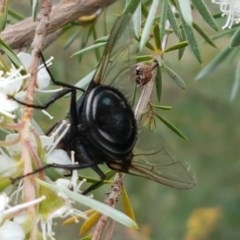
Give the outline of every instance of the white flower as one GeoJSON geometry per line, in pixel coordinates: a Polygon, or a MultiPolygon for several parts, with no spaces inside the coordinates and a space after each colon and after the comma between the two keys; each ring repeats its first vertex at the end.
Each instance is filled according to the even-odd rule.
{"type": "Polygon", "coordinates": [[[44,196],[42,196],[38,198],[28,202],[19,204],[12,207],[7,203],[11,200],[10,199],[6,194],[7,193],[4,193],[0,195],[1,196],[0,198],[1,204],[0,219],[2,222],[2,219],[6,218],[11,215],[27,208],[30,206],[35,205],[41,202],[47,198],[44,196]]]}
{"type": "Polygon", "coordinates": [[[21,68],[17,69],[10,69],[10,71],[4,73],[2,70],[0,73],[0,104],[1,102],[0,109],[0,113],[1,113],[11,118],[15,118],[15,115],[11,113],[13,112],[17,109],[19,105],[14,100],[10,99],[9,99],[8,95],[13,95],[22,94],[22,92],[19,92],[22,85],[24,78],[25,80],[28,76],[26,75],[22,76],[21,74],[20,76],[20,71],[23,69],[21,68]]]}
{"type": "MultiPolygon", "coordinates": [[[[48,155],[47,153],[47,163],[49,164],[54,163],[64,165],[70,165],[71,163],[71,161],[66,151],[65,151],[61,149],[55,149],[48,155]]],[[[68,171],[65,169],[56,169],[56,171],[63,175],[63,174],[67,174],[68,171]]]]}
{"type": "Polygon", "coordinates": [[[17,223],[13,221],[7,220],[9,221],[5,221],[3,225],[0,228],[0,239],[3,240],[24,240],[25,238],[25,234],[22,227],[17,223]]]}
{"type": "Polygon", "coordinates": [[[44,148],[45,147],[47,150],[48,154],[52,154],[51,153],[56,147],[61,140],[65,135],[69,129],[70,128],[70,124],[65,120],[64,120],[60,122],[51,133],[51,135],[49,136],[41,136],[41,140],[44,148]]]}
{"type": "Polygon", "coordinates": [[[5,154],[0,154],[0,170],[1,168],[0,173],[2,178],[3,177],[12,176],[12,175],[15,171],[15,166],[16,162],[11,158],[5,154]]]}
{"type": "Polygon", "coordinates": [[[222,11],[223,15],[224,16],[228,16],[226,24],[222,27],[223,29],[227,28],[231,28],[234,23],[236,23],[236,24],[240,22],[240,1],[238,0],[212,0],[212,3],[219,4],[220,6],[220,10],[222,11]]]}
{"type": "MultiPolygon", "coordinates": [[[[22,227],[26,224],[28,215],[26,213],[26,208],[31,205],[37,204],[46,199],[46,202],[41,204],[48,204],[49,198],[51,198],[51,193],[49,197],[46,193],[47,198],[44,196],[29,202],[17,204],[14,206],[10,205],[14,202],[13,197],[15,197],[17,201],[15,202],[22,202],[18,199],[22,192],[23,186],[20,182],[17,191],[13,192],[8,196],[6,193],[0,194],[0,240],[6,240],[11,239],[22,240],[26,237],[22,227]],[[12,230],[8,231],[10,227],[12,230]]],[[[59,191],[56,196],[57,198],[55,207],[50,208],[48,212],[41,212],[37,213],[37,219],[40,229],[42,235],[41,239],[46,240],[53,240],[55,236],[53,229],[54,224],[56,219],[59,218],[74,217],[74,219],[87,218],[86,214],[73,206],[74,201],[64,194],[64,192],[59,191]]],[[[60,149],[55,149],[58,144],[69,129],[70,125],[67,121],[63,121],[55,127],[50,136],[40,136],[41,145],[45,151],[43,157],[46,163],[56,163],[62,165],[68,165],[68,166],[76,164],[74,160],[74,153],[70,158],[66,152],[60,149]]],[[[18,162],[13,160],[9,157],[17,155],[20,152],[21,148],[19,141],[13,141],[19,138],[19,134],[13,133],[6,136],[6,142],[12,142],[6,146],[5,146],[10,156],[0,153],[0,167],[3,171],[2,176],[8,175],[7,177],[12,174],[11,169],[15,169],[14,165],[18,162]]],[[[62,189],[70,189],[76,193],[81,193],[81,185],[87,180],[79,181],[77,170],[72,170],[71,178],[68,179],[64,178],[60,178],[55,182],[58,187],[62,189]]],[[[31,143],[33,147],[39,147],[39,141],[36,141],[35,135],[31,135],[31,143]]],[[[54,198],[49,201],[55,201],[55,196],[54,198]]],[[[5,191],[10,192],[11,188],[5,191]]]]}
{"type": "MultiPolygon", "coordinates": [[[[50,57],[50,58],[38,67],[37,80],[36,79],[37,84],[37,88],[35,89],[37,92],[44,93],[54,93],[58,92],[62,90],[62,87],[58,87],[57,89],[50,89],[44,90],[49,86],[51,79],[51,77],[48,72],[47,68],[52,65],[52,61],[54,60],[54,57],[50,57]]],[[[31,62],[31,58],[30,54],[22,52],[21,51],[18,55],[24,65],[24,66],[27,70],[29,67],[31,62]]],[[[51,119],[53,119],[53,116],[46,111],[47,110],[41,109],[42,113],[49,117],[51,119]]]]}
{"type": "MultiPolygon", "coordinates": [[[[44,89],[48,87],[51,79],[47,71],[43,65],[40,65],[38,69],[37,80],[37,87],[40,89],[44,89]]],[[[19,58],[23,64],[26,70],[29,68],[31,61],[31,55],[27,53],[23,52],[20,52],[18,55],[19,58]]],[[[52,58],[44,64],[48,65],[47,66],[51,65],[52,58]]]]}
{"type": "Polygon", "coordinates": [[[1,113],[11,118],[15,118],[15,115],[11,113],[14,111],[18,108],[18,102],[17,104],[14,100],[7,98],[9,97],[5,94],[0,92],[0,103],[1,101],[0,113],[1,113]]]}
{"type": "Polygon", "coordinates": [[[20,71],[24,69],[22,68],[18,68],[20,69],[10,69],[10,71],[4,73],[2,70],[0,73],[0,91],[7,94],[13,94],[19,91],[23,82],[23,80],[27,78],[29,76],[22,76],[20,75],[20,71]]]}
{"type": "MultiPolygon", "coordinates": [[[[80,210],[77,209],[72,206],[73,202],[66,196],[62,193],[58,193],[59,198],[60,198],[64,200],[64,204],[60,207],[49,214],[47,218],[40,218],[40,224],[42,235],[43,240],[46,240],[50,238],[52,240],[56,239],[55,238],[55,233],[52,228],[54,219],[56,218],[77,217],[77,219],[80,217],[86,219],[87,217],[85,213],[80,210]]],[[[74,184],[73,187],[73,191],[80,192],[80,188],[81,186],[85,181],[86,180],[82,180],[77,186],[73,181],[73,176],[71,180],[65,179],[59,179],[56,181],[56,185],[62,188],[67,188],[67,189],[74,184]]]]}
{"type": "MultiPolygon", "coordinates": [[[[43,240],[49,239],[54,240],[55,233],[53,231],[52,227],[54,218],[60,218],[73,217],[77,216],[79,219],[79,217],[84,218],[86,219],[87,217],[85,213],[77,209],[72,206],[73,202],[66,196],[63,193],[59,192],[58,195],[60,198],[64,200],[64,204],[59,208],[55,210],[48,215],[47,219],[40,219],[40,224],[42,231],[43,240]]],[[[78,183],[78,175],[77,170],[73,170],[71,179],[69,179],[61,178],[56,181],[56,185],[62,188],[66,188],[67,189],[72,188],[73,192],[80,193],[82,192],[80,188],[86,181],[85,179],[78,183]]],[[[71,164],[76,164],[74,158],[74,152],[72,152],[71,159],[71,164]]],[[[61,151],[59,154],[63,154],[61,151]]]]}
{"type": "Polygon", "coordinates": [[[9,207],[8,203],[9,205],[9,198],[6,193],[4,193],[0,195],[0,215],[2,211],[3,212],[7,207],[9,207]]]}
{"type": "Polygon", "coordinates": [[[81,217],[85,219],[88,217],[81,211],[72,207],[72,202],[67,199],[65,199],[65,204],[60,208],[59,208],[50,214],[49,215],[46,220],[42,218],[40,221],[40,224],[43,240],[47,240],[49,238],[52,240],[54,240],[55,233],[52,228],[53,224],[53,220],[56,218],[65,218],[70,216],[72,217],[77,216],[78,218],[81,217]]]}
{"type": "Polygon", "coordinates": [[[24,240],[25,238],[25,234],[22,225],[25,221],[26,217],[26,215],[17,215],[19,216],[13,218],[13,220],[7,220],[3,222],[3,220],[13,216],[14,213],[18,213],[18,212],[27,208],[30,206],[37,204],[46,199],[45,195],[37,199],[11,207],[9,204],[10,198],[6,195],[8,194],[4,193],[0,195],[0,224],[1,222],[0,231],[0,239],[3,240],[13,240],[11,239],[18,240],[24,240]]]}

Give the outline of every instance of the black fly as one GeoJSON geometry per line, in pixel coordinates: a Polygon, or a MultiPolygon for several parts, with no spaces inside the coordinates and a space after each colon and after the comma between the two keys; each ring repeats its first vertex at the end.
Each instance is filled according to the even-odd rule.
{"type": "MultiPolygon", "coordinates": [[[[47,69],[54,83],[66,88],[43,106],[31,105],[26,105],[33,108],[44,109],[65,94],[71,93],[70,114],[70,128],[57,147],[64,150],[70,155],[71,150],[75,152],[75,157],[76,165],[62,165],[54,163],[48,164],[28,175],[38,172],[50,167],[57,168],[62,168],[70,170],[87,168],[91,168],[100,176],[101,181],[91,186],[84,192],[86,193],[94,189],[105,179],[105,175],[98,165],[104,163],[111,169],[122,172],[140,176],[171,187],[182,189],[187,189],[193,186],[194,183],[192,177],[182,162],[176,160],[169,149],[165,144],[160,135],[146,128],[137,125],[132,109],[124,95],[116,87],[117,83],[130,89],[131,82],[126,83],[126,79],[121,79],[123,72],[126,72],[129,66],[124,60],[122,54],[128,51],[129,44],[128,40],[122,36],[123,33],[130,24],[131,16],[125,15],[117,20],[113,28],[99,64],[94,76],[86,90],[78,101],[76,95],[76,91],[81,89],[66,83],[62,83],[55,81],[48,69],[47,69]],[[116,56],[121,59],[122,65],[120,64],[121,72],[117,75],[114,71],[109,71],[115,63],[113,57],[116,56]]],[[[130,91],[124,90],[124,94],[130,91]]]]}

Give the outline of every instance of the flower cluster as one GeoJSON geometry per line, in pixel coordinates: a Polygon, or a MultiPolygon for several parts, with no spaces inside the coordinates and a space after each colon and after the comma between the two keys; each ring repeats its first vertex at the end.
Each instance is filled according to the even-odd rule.
{"type": "Polygon", "coordinates": [[[18,104],[13,100],[8,98],[8,95],[12,95],[18,93],[18,95],[22,95],[23,92],[20,92],[21,87],[24,79],[28,78],[30,76],[26,75],[22,76],[19,72],[24,69],[22,68],[18,69],[12,69],[11,68],[9,72],[6,72],[0,71],[0,103],[1,101],[0,113],[7,116],[8,117],[13,118],[16,116],[11,112],[13,112],[18,108],[18,104]]]}
{"type": "MultiPolygon", "coordinates": [[[[29,220],[28,208],[37,204],[39,211],[36,211],[36,224],[40,227],[38,231],[41,233],[42,239],[54,239],[54,233],[52,227],[53,222],[55,218],[63,218],[75,216],[86,218],[85,214],[71,205],[75,203],[62,193],[53,191],[52,189],[48,189],[41,181],[36,178],[36,184],[38,184],[38,197],[30,201],[25,201],[23,189],[23,181],[19,181],[12,185],[10,180],[22,174],[23,163],[20,158],[21,148],[20,135],[14,131],[14,127],[10,128],[15,125],[8,124],[15,122],[10,120],[16,118],[15,112],[21,106],[17,102],[9,98],[9,94],[17,99],[24,100],[25,93],[25,87],[27,84],[27,80],[30,76],[26,71],[30,64],[30,55],[25,53],[21,53],[17,55],[24,65],[18,69],[13,66],[8,70],[0,71],[0,114],[2,114],[0,125],[6,132],[4,141],[0,140],[0,235],[0,239],[5,240],[11,239],[20,240],[26,239],[32,229],[27,229],[26,226],[29,220]],[[6,131],[3,127],[8,126],[6,131]],[[54,206],[51,205],[54,201],[54,206]]],[[[70,124],[64,121],[57,126],[50,136],[32,134],[31,144],[34,149],[41,149],[41,159],[47,163],[70,164],[74,164],[74,155],[71,160],[66,152],[60,149],[55,149],[58,143],[68,130],[70,124]]],[[[46,183],[50,183],[57,188],[71,188],[77,194],[81,193],[80,188],[83,182],[78,180],[77,170],[72,171],[72,175],[70,179],[61,178],[64,172],[56,170],[58,178],[56,181],[46,178],[46,183]]],[[[50,77],[42,64],[38,69],[37,86],[37,91],[47,88],[50,81],[50,77]]],[[[48,66],[52,63],[48,60],[45,64],[48,66]]]]}
{"type": "MultiPolygon", "coordinates": [[[[73,207],[74,201],[57,189],[71,189],[74,193],[79,194],[83,191],[80,189],[85,180],[79,181],[77,170],[73,170],[70,179],[62,178],[58,178],[55,182],[47,178],[45,182],[37,180],[40,197],[31,201],[22,203],[23,199],[23,188],[22,181],[19,181],[16,191],[10,183],[5,189],[4,186],[0,186],[0,190],[3,190],[0,196],[0,239],[6,240],[11,239],[20,240],[24,240],[28,232],[24,227],[28,221],[27,208],[33,205],[39,204],[39,210],[35,218],[40,228],[41,235],[43,240],[51,239],[51,240],[55,239],[55,234],[52,227],[55,219],[59,218],[76,217],[87,218],[85,213],[73,207]],[[50,183],[56,190],[50,189],[45,185],[50,183]]],[[[69,128],[69,124],[64,120],[56,129],[51,136],[44,135],[40,137],[42,147],[45,151],[44,155],[47,163],[57,163],[63,165],[75,164],[74,159],[74,153],[70,159],[66,152],[60,149],[55,149],[56,145],[61,139],[69,128]]],[[[9,155],[6,155],[2,150],[0,154],[0,168],[2,169],[0,173],[0,181],[3,182],[10,178],[15,172],[11,170],[18,166],[18,161],[14,157],[21,148],[19,142],[14,143],[5,147],[9,155]]],[[[9,143],[11,139],[17,138],[17,134],[9,134],[5,137],[9,143]]],[[[37,142],[33,138],[32,141],[37,148],[37,142]]],[[[65,172],[57,171],[60,177],[65,172]]]]}
{"type": "Polygon", "coordinates": [[[212,3],[218,4],[220,5],[220,9],[223,14],[223,16],[228,16],[226,24],[222,27],[223,29],[227,28],[231,28],[234,23],[239,23],[240,21],[240,1],[238,0],[212,0],[212,3]]]}
{"type": "MultiPolygon", "coordinates": [[[[9,98],[9,95],[21,100],[23,100],[25,95],[25,91],[23,87],[24,83],[30,76],[28,73],[24,74],[21,73],[24,69],[26,73],[29,66],[30,66],[30,62],[31,56],[26,53],[21,52],[17,55],[21,61],[23,65],[17,70],[13,64],[9,70],[3,71],[2,69],[0,72],[0,103],[1,101],[0,109],[0,113],[10,118],[15,118],[16,116],[12,113],[18,109],[19,105],[17,102],[9,98]]],[[[50,77],[43,65],[40,65],[38,70],[37,85],[37,90],[40,91],[48,87],[50,82],[50,77]]],[[[47,66],[51,65],[52,58],[46,62],[47,66]]]]}

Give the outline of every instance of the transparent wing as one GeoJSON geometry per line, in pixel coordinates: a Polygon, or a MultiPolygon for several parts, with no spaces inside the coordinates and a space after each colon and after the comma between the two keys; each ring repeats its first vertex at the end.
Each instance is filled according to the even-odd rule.
{"type": "Polygon", "coordinates": [[[113,27],[106,45],[101,59],[98,66],[93,78],[93,81],[98,84],[103,84],[112,85],[115,87],[119,88],[118,85],[120,85],[120,91],[121,89],[121,85],[125,85],[123,82],[130,84],[129,80],[133,67],[133,60],[135,56],[136,52],[136,47],[134,47],[134,36],[132,28],[132,20],[131,22],[132,15],[128,14],[124,14],[116,21],[113,27]]]}
{"type": "MultiPolygon", "coordinates": [[[[194,185],[194,180],[184,163],[176,159],[175,158],[173,152],[167,145],[159,134],[145,128],[143,128],[139,133],[138,140],[134,149],[134,157],[132,160],[131,165],[127,172],[131,174],[140,176],[171,187],[183,189],[188,189],[194,185]]],[[[93,78],[94,83],[112,85],[124,93],[127,98],[131,96],[135,85],[134,78],[134,59],[136,51],[136,46],[134,46],[134,35],[132,30],[131,15],[122,15],[115,23],[110,34],[109,38],[104,50],[103,54],[93,78]]],[[[123,167],[117,162],[109,164],[113,169],[118,170],[125,171],[123,167]]]]}
{"type": "Polygon", "coordinates": [[[152,131],[146,128],[141,128],[136,145],[134,151],[134,157],[132,161],[131,165],[128,171],[129,174],[137,175],[168,186],[180,189],[186,189],[191,188],[194,184],[194,180],[186,165],[182,162],[176,159],[173,152],[158,133],[152,131]]]}

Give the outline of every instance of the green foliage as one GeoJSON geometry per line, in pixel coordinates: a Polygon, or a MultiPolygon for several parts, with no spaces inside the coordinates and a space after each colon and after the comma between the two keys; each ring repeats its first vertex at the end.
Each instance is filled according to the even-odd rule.
{"type": "MultiPolygon", "coordinates": [[[[0,39],[0,47],[2,51],[6,54],[9,59],[16,67],[20,67],[21,66],[21,62],[17,56],[14,52],[4,41],[0,39]]],[[[6,68],[4,69],[9,69],[5,66],[6,68]]]]}
{"type": "MultiPolygon", "coordinates": [[[[155,86],[148,105],[143,115],[147,125],[155,130],[160,131],[170,139],[171,146],[176,143],[180,157],[188,161],[196,173],[198,180],[197,186],[190,191],[181,193],[138,178],[127,177],[127,192],[124,191],[122,212],[110,209],[97,201],[64,189],[64,194],[72,200],[98,211],[93,213],[99,218],[99,212],[103,213],[126,226],[136,228],[136,223],[127,216],[135,215],[141,231],[138,239],[198,239],[236,239],[239,235],[239,229],[237,223],[239,219],[237,212],[240,196],[238,189],[237,178],[239,174],[239,165],[238,161],[239,151],[238,140],[240,111],[233,101],[239,100],[240,63],[239,58],[240,29],[238,23],[233,24],[231,29],[221,29],[221,14],[212,14],[220,9],[214,9],[209,1],[199,0],[168,0],[141,1],[129,0],[125,5],[120,1],[103,11],[95,14],[91,20],[81,19],[68,23],[60,29],[61,33],[58,38],[44,51],[44,55],[50,54],[55,56],[56,61],[53,65],[54,76],[61,81],[70,83],[71,81],[79,87],[85,88],[91,80],[98,62],[102,55],[103,48],[106,44],[112,24],[118,15],[122,13],[133,14],[133,24],[132,28],[135,35],[135,43],[139,48],[134,49],[130,64],[137,62],[143,62],[151,66],[155,60],[159,63],[156,69],[155,86]],[[178,136],[189,141],[180,142],[178,136]],[[174,110],[164,104],[174,105],[174,110]],[[143,231],[145,224],[150,230],[143,231]],[[193,79],[200,80],[206,81],[193,82],[193,79]],[[205,223],[204,227],[200,226],[201,221],[205,223]],[[187,89],[186,93],[182,93],[182,89],[187,89]],[[194,230],[198,226],[198,235],[194,230]]],[[[0,30],[4,31],[8,23],[13,24],[26,18],[23,11],[16,11],[16,7],[11,2],[10,6],[6,5],[0,16],[0,30]]],[[[9,70],[8,59],[17,67],[22,64],[7,42],[0,40],[1,53],[6,55],[0,56],[2,69],[9,70]]],[[[62,100],[50,109],[56,120],[64,118],[68,105],[62,100]]],[[[57,194],[61,189],[52,184],[42,182],[39,184],[46,188],[52,205],[56,205],[57,194]]],[[[96,192],[97,197],[111,182],[113,171],[106,172],[107,178],[96,192]]],[[[47,129],[50,125],[44,116],[36,110],[36,119],[39,119],[41,127],[47,129]]],[[[39,1],[31,1],[32,18],[35,19],[39,9],[39,1]]],[[[88,183],[97,182],[96,178],[89,173],[85,174],[80,172],[80,178],[87,178],[88,183]]],[[[8,177],[2,176],[1,190],[5,190],[11,183],[8,177]]],[[[137,233],[123,230],[119,227],[120,235],[124,234],[126,240],[137,233]]],[[[138,99],[141,86],[134,89],[134,99],[138,99]]],[[[95,222],[86,225],[88,230],[94,226],[95,222]]],[[[26,3],[16,3],[25,8],[26,3]]],[[[63,231],[62,239],[66,239],[66,235],[63,231]]],[[[85,239],[91,239],[91,235],[87,235],[85,239]]],[[[42,99],[37,101],[45,101],[45,95],[42,99]]],[[[59,237],[63,229],[59,229],[59,237]]],[[[11,124],[15,122],[8,119],[11,124]]],[[[41,205],[45,211],[46,206],[41,205]]],[[[6,133],[0,133],[5,137],[6,133]]]]}
{"type": "Polygon", "coordinates": [[[218,30],[218,26],[214,19],[214,16],[213,18],[212,14],[208,8],[208,7],[203,0],[194,0],[192,1],[197,10],[198,10],[199,14],[201,14],[202,17],[208,24],[210,26],[215,30],[217,31],[218,30]]]}
{"type": "Polygon", "coordinates": [[[3,31],[5,27],[7,22],[8,8],[8,1],[6,1],[6,4],[1,8],[0,13],[0,32],[3,31]]]}
{"type": "MultiPolygon", "coordinates": [[[[110,217],[116,221],[121,223],[126,226],[137,229],[137,225],[133,220],[122,213],[106,205],[88,197],[71,191],[67,189],[63,189],[45,182],[39,180],[41,186],[45,187],[47,189],[54,191],[56,195],[56,193],[62,193],[62,195],[67,197],[72,200],[73,200],[78,203],[82,204],[96,210],[101,213],[110,217]]],[[[45,203],[46,204],[49,208],[49,203],[45,203]]],[[[50,199],[51,201],[52,203],[53,199],[50,199]]]]}
{"type": "Polygon", "coordinates": [[[240,28],[238,28],[233,35],[230,42],[230,47],[235,47],[239,46],[240,42],[240,28]]]}
{"type": "Polygon", "coordinates": [[[214,71],[219,65],[219,64],[223,63],[233,50],[234,49],[230,49],[232,48],[227,47],[217,54],[215,58],[206,66],[202,69],[196,77],[196,80],[199,80],[205,77],[214,71]]]}

